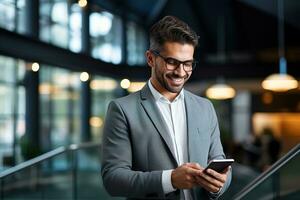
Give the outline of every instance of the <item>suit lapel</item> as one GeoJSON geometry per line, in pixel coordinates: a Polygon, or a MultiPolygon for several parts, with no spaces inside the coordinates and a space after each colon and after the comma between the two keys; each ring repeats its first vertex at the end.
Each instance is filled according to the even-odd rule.
{"type": "Polygon", "coordinates": [[[148,115],[150,119],[154,125],[166,144],[170,151],[175,162],[178,164],[175,158],[176,158],[171,139],[169,134],[170,134],[165,123],[164,119],[163,119],[161,114],[155,103],[154,97],[153,97],[147,83],[141,91],[141,103],[144,109],[148,115]]]}
{"type": "Polygon", "coordinates": [[[201,151],[198,151],[199,145],[201,144],[197,143],[200,141],[196,140],[199,138],[197,134],[198,134],[198,127],[197,123],[198,121],[197,119],[199,115],[199,110],[195,109],[196,107],[195,103],[192,98],[188,91],[185,91],[185,104],[186,110],[187,124],[187,128],[188,146],[189,162],[198,162],[198,158],[201,151]]]}

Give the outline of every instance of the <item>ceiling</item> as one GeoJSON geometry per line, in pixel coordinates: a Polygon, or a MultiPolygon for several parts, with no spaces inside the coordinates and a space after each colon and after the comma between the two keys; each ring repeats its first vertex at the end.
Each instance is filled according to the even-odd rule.
{"type": "MultiPolygon", "coordinates": [[[[107,8],[127,15],[133,17],[147,28],[157,20],[166,15],[174,15],[187,22],[200,35],[200,44],[195,56],[201,63],[193,76],[193,80],[214,78],[217,76],[223,76],[231,78],[260,78],[269,73],[278,72],[278,34],[277,1],[273,0],[165,0],[110,0],[109,2],[104,0],[93,0],[102,6],[106,3],[107,8]]],[[[300,78],[300,59],[300,0],[289,0],[284,2],[284,15],[285,53],[288,64],[288,72],[300,78]]]]}

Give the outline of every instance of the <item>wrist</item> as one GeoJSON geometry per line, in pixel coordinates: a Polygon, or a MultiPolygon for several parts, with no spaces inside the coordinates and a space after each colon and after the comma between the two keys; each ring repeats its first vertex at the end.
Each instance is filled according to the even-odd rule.
{"type": "Polygon", "coordinates": [[[175,186],[175,182],[174,178],[175,174],[175,170],[172,170],[171,175],[171,181],[172,187],[175,189],[179,189],[175,186]]]}

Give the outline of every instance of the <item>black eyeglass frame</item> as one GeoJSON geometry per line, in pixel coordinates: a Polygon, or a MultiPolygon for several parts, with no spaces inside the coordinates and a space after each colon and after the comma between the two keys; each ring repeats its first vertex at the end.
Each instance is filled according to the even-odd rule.
{"type": "Polygon", "coordinates": [[[150,50],[153,54],[162,58],[166,64],[166,68],[169,70],[173,70],[171,71],[177,70],[178,67],[182,64],[185,72],[190,72],[194,70],[195,69],[198,62],[195,60],[181,61],[171,57],[166,57],[161,55],[158,51],[154,50],[150,50]],[[192,67],[191,69],[187,68],[186,67],[188,62],[190,62],[192,63],[192,67]],[[173,68],[170,68],[170,66],[173,66],[173,68]]]}

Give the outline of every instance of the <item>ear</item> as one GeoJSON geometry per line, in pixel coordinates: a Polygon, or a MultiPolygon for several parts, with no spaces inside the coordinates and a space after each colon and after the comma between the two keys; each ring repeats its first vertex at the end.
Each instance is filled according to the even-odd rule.
{"type": "Polygon", "coordinates": [[[154,60],[155,58],[153,54],[148,50],[147,50],[145,54],[148,66],[152,67],[151,68],[155,66],[154,63],[155,61],[154,60]]]}

